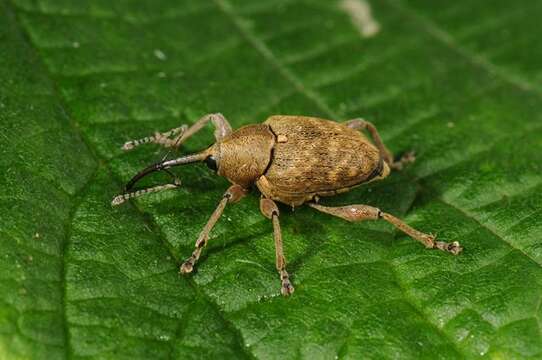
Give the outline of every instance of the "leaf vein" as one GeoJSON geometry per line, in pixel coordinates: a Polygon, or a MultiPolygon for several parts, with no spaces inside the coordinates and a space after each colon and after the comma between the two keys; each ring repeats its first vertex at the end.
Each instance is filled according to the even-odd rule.
{"type": "Polygon", "coordinates": [[[484,70],[490,74],[498,77],[502,80],[520,90],[536,94],[538,97],[542,97],[542,91],[529,82],[517,75],[509,73],[501,67],[494,64],[485,57],[459,45],[452,35],[443,30],[430,19],[416,12],[399,0],[384,0],[391,6],[408,18],[414,19],[416,24],[422,28],[427,33],[467,60],[475,66],[484,70]]]}
{"type": "Polygon", "coordinates": [[[225,0],[213,0],[217,6],[232,22],[243,36],[266,60],[272,66],[302,94],[315,103],[319,109],[332,118],[337,119],[339,118],[338,114],[333,111],[326,103],[321,96],[304,85],[299,78],[280,62],[266,44],[259,39],[246,25],[243,18],[239,17],[232,9],[230,4],[225,0]]]}
{"type": "Polygon", "coordinates": [[[467,210],[461,208],[452,203],[445,200],[441,197],[436,198],[446,205],[454,209],[462,214],[466,217],[476,222],[480,228],[482,228],[486,230],[492,234],[506,244],[511,248],[516,250],[530,260],[539,267],[542,267],[542,264],[529,254],[525,252],[525,250],[518,247],[512,243],[504,239],[504,237],[500,235],[497,231],[488,225],[481,222],[480,220],[467,210]]]}

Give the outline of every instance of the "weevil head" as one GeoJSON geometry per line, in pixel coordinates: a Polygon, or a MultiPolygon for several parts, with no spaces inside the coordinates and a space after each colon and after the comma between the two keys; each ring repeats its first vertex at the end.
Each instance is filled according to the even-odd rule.
{"type": "Polygon", "coordinates": [[[262,124],[244,126],[235,131],[221,141],[216,143],[207,150],[207,156],[204,160],[208,167],[216,171],[218,175],[225,177],[231,182],[240,185],[244,187],[248,187],[264,174],[271,161],[272,154],[275,138],[267,125],[262,124]]]}
{"type": "Polygon", "coordinates": [[[266,170],[271,161],[272,151],[275,141],[275,137],[266,124],[259,125],[248,125],[237,130],[230,135],[201,152],[187,155],[171,160],[166,160],[150,165],[139,172],[127,183],[125,190],[130,191],[139,180],[154,172],[166,170],[172,167],[199,162],[203,162],[212,170],[225,177],[231,182],[247,188],[259,178],[266,170]]]}

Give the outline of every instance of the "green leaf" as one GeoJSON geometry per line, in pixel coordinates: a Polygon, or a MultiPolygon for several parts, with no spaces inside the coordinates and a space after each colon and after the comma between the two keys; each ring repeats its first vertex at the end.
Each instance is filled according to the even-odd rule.
{"type": "MultiPolygon", "coordinates": [[[[142,1],[0,0],[0,109],[2,190],[0,198],[0,355],[1,359],[46,358],[277,358],[353,358],[491,358],[542,358],[542,155],[542,49],[539,26],[542,7],[538,2],[397,0],[371,1],[286,0],[142,1]],[[177,190],[149,196],[115,209],[109,202],[135,172],[162,156],[164,151],[149,145],[124,154],[120,147],[124,141],[193,122],[204,113],[222,111],[235,127],[262,121],[271,114],[302,114],[342,120],[361,116],[374,122],[393,152],[416,149],[417,163],[383,181],[323,201],[327,204],[369,203],[402,217],[410,224],[448,241],[459,240],[466,249],[458,258],[427,249],[384,223],[347,223],[304,207],[280,212],[285,250],[296,291],[290,299],[280,296],[271,224],[259,213],[257,193],[226,209],[193,276],[178,276],[178,264],[191,253],[196,238],[228,184],[199,164],[178,170],[184,186],[177,190]],[[371,16],[379,31],[366,32],[371,16]]],[[[192,139],[183,151],[199,150],[212,141],[211,128],[192,139]]]]}

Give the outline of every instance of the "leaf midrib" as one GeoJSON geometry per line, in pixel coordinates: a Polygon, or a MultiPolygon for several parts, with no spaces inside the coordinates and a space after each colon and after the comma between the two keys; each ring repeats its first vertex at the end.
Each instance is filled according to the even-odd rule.
{"type": "MultiPolygon", "coordinates": [[[[482,69],[489,74],[497,76],[501,80],[517,89],[534,94],[540,97],[541,93],[531,84],[523,80],[508,76],[501,68],[493,64],[483,57],[460,47],[453,41],[453,37],[441,29],[430,20],[401,5],[394,1],[386,0],[386,2],[408,17],[421,22],[420,26],[422,30],[467,60],[475,67],[482,69]]],[[[216,6],[231,20],[248,43],[284,78],[293,84],[297,91],[309,99],[322,111],[333,118],[338,118],[337,114],[331,109],[327,105],[316,91],[307,88],[299,78],[280,62],[263,41],[259,40],[258,36],[243,25],[243,18],[231,11],[231,6],[226,0],[213,0],[216,6]]],[[[96,151],[86,139],[84,135],[78,128],[76,123],[67,110],[68,108],[58,90],[56,79],[52,75],[48,66],[44,63],[44,67],[50,72],[46,75],[54,85],[55,91],[54,96],[59,99],[62,107],[66,113],[73,131],[80,137],[91,151],[95,161],[99,162],[104,161],[110,167],[108,162],[97,155],[96,151]]],[[[500,235],[487,227],[479,221],[471,216],[460,207],[447,203],[440,199],[447,205],[458,210],[467,218],[473,219],[481,227],[488,229],[501,241],[515,248],[500,235]]],[[[209,303],[213,305],[225,323],[229,324],[218,305],[209,298],[191,279],[190,284],[198,294],[204,297],[209,303]]],[[[62,284],[64,291],[64,301],[62,305],[64,312],[64,322],[65,329],[67,358],[71,357],[69,341],[69,333],[67,329],[65,295],[65,276],[62,284]]],[[[34,44],[26,31],[17,21],[20,32],[24,33],[26,40],[39,55],[41,50],[34,44]]],[[[176,261],[179,262],[166,239],[160,233],[159,237],[162,244],[176,261]]],[[[70,235],[68,231],[62,251],[63,256],[62,269],[63,277],[65,269],[65,253],[70,235]]],[[[74,197],[84,197],[84,191],[94,179],[94,174],[88,182],[74,197]]],[[[239,347],[248,357],[255,357],[252,353],[245,350],[244,341],[239,347]]],[[[522,250],[518,249],[522,254],[540,266],[540,264],[522,250]]],[[[119,179],[114,178],[111,171],[108,171],[116,184],[120,183],[119,179]]],[[[72,214],[76,211],[80,202],[74,205],[72,214]]],[[[429,324],[443,332],[427,319],[424,320],[429,324]]],[[[419,312],[428,317],[409,301],[408,302],[419,312]]],[[[161,228],[155,224],[151,224],[156,230],[161,228]]],[[[135,206],[138,212],[142,213],[141,209],[135,206]]],[[[455,342],[449,341],[455,347],[455,342]]],[[[10,12],[14,12],[10,6],[10,12]]]]}
{"type": "MultiPolygon", "coordinates": [[[[99,156],[95,148],[89,143],[72,116],[66,103],[59,89],[58,83],[48,67],[42,60],[40,48],[34,44],[28,34],[20,24],[16,13],[13,8],[17,6],[6,0],[6,7],[14,19],[19,31],[23,36],[28,45],[38,56],[39,61],[47,72],[46,77],[50,80],[53,90],[52,96],[57,99],[67,119],[71,129],[81,140],[90,151],[92,157],[96,164],[104,163],[108,170],[109,177],[120,187],[121,181],[114,176],[109,164],[108,160],[99,156]]],[[[62,312],[62,324],[64,331],[65,357],[68,359],[72,358],[73,351],[71,347],[70,334],[68,326],[67,315],[66,258],[66,254],[71,236],[72,223],[70,220],[66,225],[65,237],[60,251],[62,258],[60,271],[61,277],[60,285],[62,288],[62,302],[61,306],[62,312]]],[[[71,221],[84,199],[86,193],[96,177],[101,165],[97,165],[94,172],[83,186],[70,197],[77,199],[70,212],[69,218],[71,221]]],[[[221,320],[228,328],[233,329],[242,337],[238,329],[233,326],[226,318],[223,314],[219,306],[197,287],[192,279],[188,279],[188,283],[194,290],[196,294],[200,296],[208,303],[212,306],[219,315],[221,320]]],[[[180,261],[161,232],[157,235],[161,244],[179,265],[180,261]]],[[[238,343],[238,349],[248,358],[254,358],[253,354],[247,352],[243,342],[238,343]]],[[[179,326],[175,332],[175,336],[168,343],[173,344],[181,331],[183,321],[179,321],[179,326]]],[[[148,222],[142,211],[138,206],[134,206],[143,221],[148,222]]],[[[153,229],[160,229],[158,225],[150,223],[153,229]]],[[[174,352],[173,346],[170,352],[174,352]]]]}

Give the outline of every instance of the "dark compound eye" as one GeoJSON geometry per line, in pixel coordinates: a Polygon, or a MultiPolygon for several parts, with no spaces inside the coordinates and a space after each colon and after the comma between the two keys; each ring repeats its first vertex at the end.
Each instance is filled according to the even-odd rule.
{"type": "Polygon", "coordinates": [[[216,172],[218,168],[218,166],[215,158],[211,155],[205,159],[205,162],[208,168],[216,172]]]}

